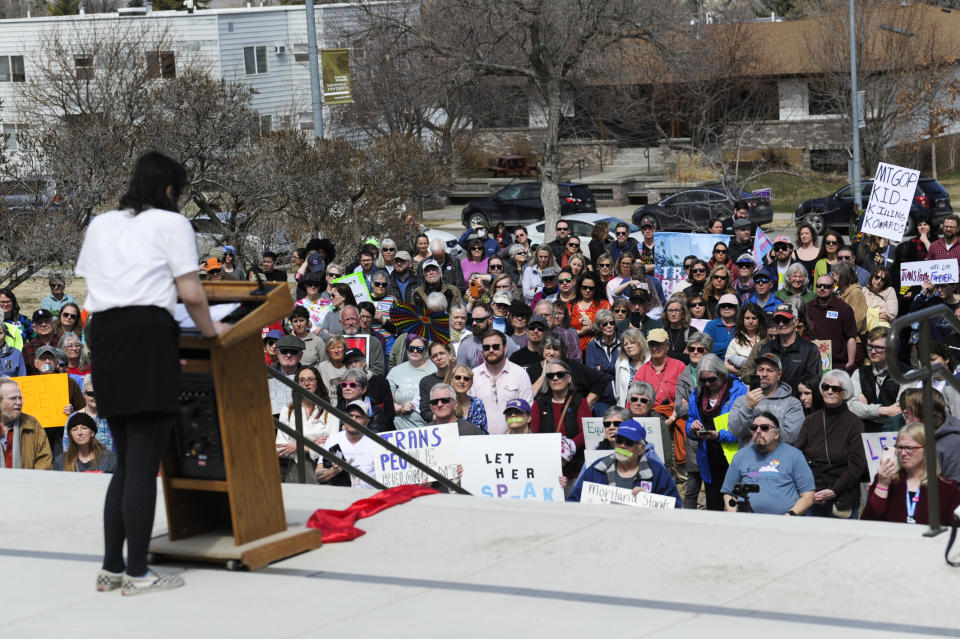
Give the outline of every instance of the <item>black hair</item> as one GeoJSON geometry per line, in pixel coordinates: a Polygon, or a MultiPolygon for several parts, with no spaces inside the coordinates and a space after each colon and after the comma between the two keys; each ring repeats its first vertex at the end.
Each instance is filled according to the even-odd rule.
{"type": "Polygon", "coordinates": [[[810,409],[804,408],[804,413],[808,415],[824,408],[824,404],[819,386],[821,381],[815,376],[811,375],[806,375],[798,381],[793,390],[793,395],[800,400],[799,384],[811,389],[813,401],[810,409]]]}
{"type": "Polygon", "coordinates": [[[121,209],[131,209],[136,214],[150,208],[154,208],[177,211],[177,204],[186,186],[186,172],[183,166],[174,159],[155,151],[150,151],[140,156],[136,162],[127,191],[121,198],[119,205],[121,209]],[[167,193],[168,186],[174,190],[172,199],[167,193]]]}
{"type": "Polygon", "coordinates": [[[291,318],[298,318],[296,317],[307,319],[309,320],[310,316],[308,310],[303,306],[295,306],[291,314],[291,318]]]}
{"type": "Polygon", "coordinates": [[[762,417],[772,422],[777,430],[780,430],[780,423],[778,419],[775,415],[770,412],[766,411],[762,411],[754,415],[754,419],[758,417],[762,417]]]}
{"type": "Polygon", "coordinates": [[[748,204],[743,199],[739,199],[733,202],[733,210],[740,210],[749,209],[748,204]]]}
{"type": "Polygon", "coordinates": [[[5,321],[16,321],[20,313],[20,308],[16,296],[11,288],[0,288],[0,295],[5,295],[12,301],[11,316],[8,318],[1,318],[5,321]]]}
{"type": "Polygon", "coordinates": [[[358,311],[366,311],[372,315],[375,319],[376,315],[376,308],[372,302],[366,301],[362,301],[357,304],[358,311]]]}

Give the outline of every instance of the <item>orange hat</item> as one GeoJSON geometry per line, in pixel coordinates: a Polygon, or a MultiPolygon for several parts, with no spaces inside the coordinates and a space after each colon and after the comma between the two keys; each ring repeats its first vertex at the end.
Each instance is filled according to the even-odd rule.
{"type": "Polygon", "coordinates": [[[210,272],[208,271],[222,269],[223,263],[216,257],[211,257],[204,261],[202,268],[206,272],[210,272]]]}

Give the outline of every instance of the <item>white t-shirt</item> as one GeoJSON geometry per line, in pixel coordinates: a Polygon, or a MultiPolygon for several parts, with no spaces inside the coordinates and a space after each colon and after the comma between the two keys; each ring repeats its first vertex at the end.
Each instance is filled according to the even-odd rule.
{"type": "MultiPolygon", "coordinates": [[[[348,440],[346,431],[340,431],[331,435],[327,440],[324,447],[328,451],[335,445],[339,445],[345,459],[350,464],[370,476],[375,478],[375,471],[374,467],[376,456],[381,451],[385,450],[374,443],[365,435],[355,444],[348,440]]],[[[351,475],[351,482],[353,487],[374,488],[367,483],[351,475]]]]}
{"type": "Polygon", "coordinates": [[[155,306],[167,309],[173,315],[178,297],[174,278],[199,270],[199,261],[194,232],[188,220],[178,213],[156,209],[149,209],[135,215],[129,210],[105,212],[94,217],[88,228],[76,265],[76,274],[86,279],[88,291],[83,307],[92,313],[125,306],[155,306]]]}

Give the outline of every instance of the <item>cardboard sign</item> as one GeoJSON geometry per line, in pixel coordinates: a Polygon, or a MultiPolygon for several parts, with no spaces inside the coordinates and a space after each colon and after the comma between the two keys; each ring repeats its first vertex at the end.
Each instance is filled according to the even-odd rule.
{"type": "Polygon", "coordinates": [[[589,468],[598,460],[613,454],[613,450],[600,450],[591,449],[583,451],[585,459],[583,468],[585,469],[589,468]]]}
{"type": "MultiPolygon", "coordinates": [[[[456,423],[378,433],[379,437],[393,444],[408,454],[451,480],[457,480],[457,467],[459,463],[459,431],[456,423]]],[[[388,488],[408,484],[419,484],[427,475],[390,451],[378,447],[380,452],[375,461],[375,475],[377,480],[388,488]]]]}
{"type": "MultiPolygon", "coordinates": [[[[583,424],[585,439],[585,453],[595,452],[597,447],[604,439],[604,428],[602,423],[603,419],[598,417],[583,418],[583,424]]],[[[646,429],[646,442],[653,444],[657,455],[662,462],[665,458],[659,417],[640,417],[635,419],[646,429]]],[[[598,452],[609,454],[613,451],[607,450],[598,452]]],[[[594,456],[594,461],[598,458],[594,456]]]]}
{"type": "Polygon", "coordinates": [[[591,482],[582,482],[581,503],[602,504],[622,504],[642,508],[666,510],[675,508],[676,504],[675,498],[642,491],[634,495],[632,490],[615,486],[604,485],[591,482]]]}
{"type": "Polygon", "coordinates": [[[812,340],[812,343],[816,346],[821,358],[821,368],[824,373],[832,370],[832,340],[812,340]]]}
{"type": "Polygon", "coordinates": [[[593,451],[605,439],[605,430],[602,417],[591,417],[582,419],[584,434],[584,446],[586,451],[593,451]]]}
{"type": "MultiPolygon", "coordinates": [[[[68,374],[61,374],[47,374],[12,378],[19,386],[23,399],[22,412],[35,417],[44,428],[65,427],[68,416],[64,412],[64,408],[69,403],[68,374]]],[[[84,406],[73,406],[74,411],[81,410],[84,406]]]]}
{"type": "Polygon", "coordinates": [[[349,285],[357,303],[368,301],[372,301],[364,276],[361,272],[354,272],[333,280],[333,283],[346,283],[349,285]]]}
{"type": "Polygon", "coordinates": [[[891,448],[895,446],[897,438],[897,432],[881,432],[879,433],[863,433],[862,438],[868,469],[870,481],[875,477],[885,448],[891,448]]]}
{"type": "MultiPolygon", "coordinates": [[[[861,223],[861,229],[863,233],[886,238],[895,242],[901,242],[909,219],[909,212],[920,173],[919,171],[880,162],[876,171],[869,201],[861,223]]],[[[860,198],[859,194],[855,194],[854,198],[860,198]]]]}
{"type": "Polygon", "coordinates": [[[901,263],[901,286],[914,286],[919,285],[929,280],[935,284],[955,283],[960,282],[960,270],[956,259],[936,260],[901,263]]]}
{"type": "Polygon", "coordinates": [[[465,437],[460,439],[460,457],[463,467],[462,486],[474,495],[502,499],[526,499],[553,502],[564,502],[564,493],[558,484],[561,473],[561,446],[559,433],[536,434],[465,437]]]}

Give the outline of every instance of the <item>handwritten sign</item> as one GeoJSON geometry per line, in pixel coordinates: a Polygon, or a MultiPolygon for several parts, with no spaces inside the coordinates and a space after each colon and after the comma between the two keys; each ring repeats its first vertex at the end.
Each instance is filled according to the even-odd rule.
{"type": "Polygon", "coordinates": [[[465,437],[460,439],[460,457],[463,468],[462,485],[474,495],[502,499],[525,499],[552,502],[564,502],[564,494],[559,485],[559,478],[562,473],[560,433],[543,433],[518,435],[496,435],[481,437],[465,437]]]}
{"type": "Polygon", "coordinates": [[[901,263],[901,286],[908,286],[920,285],[928,280],[935,284],[954,283],[960,282],[960,270],[956,259],[936,260],[901,263]]]}
{"type": "Polygon", "coordinates": [[[675,508],[676,504],[675,498],[642,491],[634,495],[632,490],[615,486],[604,485],[591,482],[582,482],[581,503],[618,504],[650,509],[666,510],[675,508]]]}
{"type": "MultiPolygon", "coordinates": [[[[920,172],[915,170],[881,162],[877,168],[869,201],[862,220],[861,229],[863,233],[886,238],[897,243],[902,240],[909,218],[909,214],[920,172]]],[[[861,196],[855,194],[856,199],[861,196]]]]}
{"type": "Polygon", "coordinates": [[[333,280],[333,283],[345,283],[349,285],[357,303],[368,301],[372,301],[364,276],[361,272],[354,272],[333,280]]]}
{"type": "Polygon", "coordinates": [[[595,450],[598,445],[605,439],[605,430],[602,417],[591,417],[582,419],[584,434],[585,450],[590,451],[595,450]]]}
{"type": "Polygon", "coordinates": [[[885,448],[892,448],[896,445],[897,436],[897,432],[881,432],[877,433],[862,433],[862,438],[868,469],[868,473],[871,481],[875,477],[885,448]]]}
{"type": "Polygon", "coordinates": [[[821,358],[821,366],[823,373],[832,370],[832,340],[812,340],[812,343],[816,346],[821,358]]]}
{"type": "MultiPolygon", "coordinates": [[[[393,444],[408,454],[451,480],[456,480],[459,461],[459,431],[456,423],[378,433],[379,437],[393,444]]],[[[375,463],[376,479],[385,486],[390,487],[408,484],[419,484],[428,475],[408,464],[405,460],[385,449],[381,449],[375,463]]]]}
{"type": "MultiPolygon", "coordinates": [[[[68,418],[63,411],[65,406],[69,403],[68,374],[63,374],[50,374],[11,378],[19,385],[23,400],[22,411],[36,418],[44,428],[64,427],[68,418]]],[[[75,411],[84,407],[74,407],[75,411]]]]}

